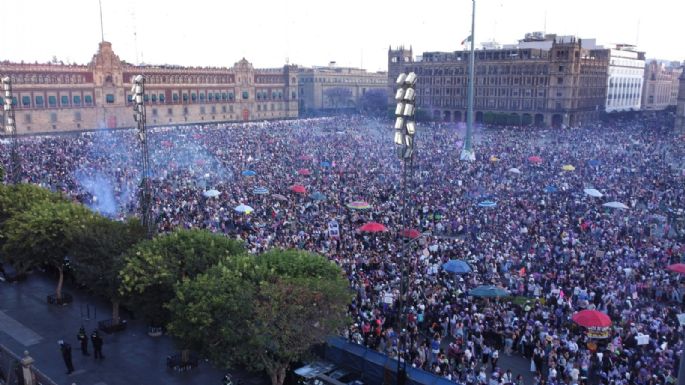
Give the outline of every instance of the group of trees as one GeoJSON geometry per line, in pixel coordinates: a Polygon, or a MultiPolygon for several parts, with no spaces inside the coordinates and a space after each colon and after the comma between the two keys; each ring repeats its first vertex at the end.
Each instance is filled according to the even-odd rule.
{"type": "Polygon", "coordinates": [[[49,267],[59,273],[55,296],[61,299],[66,257],[70,260],[76,280],[94,293],[112,302],[112,323],[119,323],[119,304],[125,304],[146,319],[150,325],[165,326],[184,351],[195,350],[222,367],[242,365],[254,370],[265,370],[274,384],[282,384],[290,362],[302,359],[312,346],[345,325],[345,310],[351,299],[350,291],[339,267],[319,255],[298,250],[274,250],[258,255],[248,255],[241,242],[202,230],[180,230],[143,240],[145,231],[137,220],[117,222],[93,213],[82,205],[67,201],[59,195],[31,185],[0,186],[0,245],[3,259],[22,273],[38,267],[49,267]]]}

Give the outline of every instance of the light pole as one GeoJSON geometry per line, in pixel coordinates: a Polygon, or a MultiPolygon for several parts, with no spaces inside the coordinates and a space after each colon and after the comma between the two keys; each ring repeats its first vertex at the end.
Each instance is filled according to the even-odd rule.
{"type": "MultiPolygon", "coordinates": [[[[407,195],[408,185],[413,167],[413,158],[415,151],[415,144],[414,137],[416,132],[415,113],[415,89],[417,77],[413,71],[408,74],[402,72],[396,80],[397,90],[395,97],[397,104],[395,112],[394,139],[397,154],[403,165],[402,176],[402,205],[401,220],[404,230],[408,230],[408,200],[407,195]]],[[[405,243],[399,256],[400,276],[400,294],[398,304],[399,334],[397,348],[397,384],[402,385],[406,384],[406,360],[402,360],[403,348],[406,338],[403,334],[406,328],[406,318],[404,312],[404,302],[408,285],[406,281],[407,277],[406,251],[409,245],[405,243]]]]}
{"type": "Polygon", "coordinates": [[[11,135],[10,173],[9,178],[13,184],[19,184],[21,180],[21,164],[19,156],[17,135],[15,115],[13,102],[14,100],[12,89],[12,82],[10,76],[4,76],[2,80],[5,98],[3,107],[6,116],[5,127],[5,135],[11,135]]]}
{"type": "Polygon", "coordinates": [[[141,216],[142,224],[146,232],[147,238],[152,238],[155,231],[152,215],[152,187],[150,177],[150,170],[146,123],[146,112],[144,102],[144,93],[145,77],[142,75],[136,75],[132,80],[133,85],[131,91],[133,95],[134,111],[134,119],[137,124],[138,134],[141,146],[141,154],[142,172],[140,204],[141,208],[141,216]]]}
{"type": "Polygon", "coordinates": [[[469,59],[469,71],[467,95],[467,100],[468,104],[467,111],[467,128],[462,151],[460,157],[461,160],[466,161],[475,161],[475,153],[472,142],[474,117],[473,115],[474,93],[475,54],[475,0],[472,0],[472,17],[470,41],[471,43],[469,59]]]}

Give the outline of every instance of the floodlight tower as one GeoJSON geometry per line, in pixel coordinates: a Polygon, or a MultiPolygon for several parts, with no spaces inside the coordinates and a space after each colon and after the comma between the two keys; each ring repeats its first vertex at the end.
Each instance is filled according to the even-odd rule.
{"type": "Polygon", "coordinates": [[[145,77],[142,75],[136,75],[132,80],[133,85],[131,91],[133,95],[134,111],[134,119],[137,124],[138,136],[140,141],[141,149],[142,176],[140,192],[141,192],[140,200],[141,216],[142,223],[148,238],[152,238],[155,232],[154,228],[155,224],[152,217],[152,186],[150,178],[150,167],[148,145],[146,125],[146,112],[144,102],[144,95],[145,77]]]}
{"type": "Polygon", "coordinates": [[[470,41],[469,70],[467,97],[468,104],[467,111],[467,128],[462,151],[460,157],[461,160],[466,161],[475,161],[475,153],[472,142],[474,117],[473,115],[474,93],[475,53],[475,0],[472,0],[472,17],[470,41]]]}
{"type": "MultiPolygon", "coordinates": [[[[409,214],[408,183],[410,183],[412,174],[415,149],[415,135],[416,131],[415,112],[415,100],[416,94],[415,89],[417,77],[413,71],[408,74],[401,72],[396,81],[397,89],[395,97],[397,104],[395,112],[396,118],[394,126],[394,140],[397,154],[403,165],[402,176],[402,225],[405,230],[409,228],[408,224],[409,214]]],[[[400,255],[399,266],[401,271],[400,288],[400,295],[398,303],[399,333],[397,363],[397,384],[402,385],[406,384],[406,359],[402,359],[403,352],[407,337],[406,332],[406,315],[404,310],[408,287],[408,276],[406,258],[407,244],[403,242],[400,255]]]]}
{"type": "Polygon", "coordinates": [[[2,82],[5,96],[3,108],[6,116],[5,121],[5,136],[11,136],[10,153],[10,171],[9,180],[11,180],[13,184],[18,184],[21,180],[21,163],[19,155],[17,134],[14,107],[14,98],[12,90],[12,82],[9,76],[2,77],[2,82]]]}

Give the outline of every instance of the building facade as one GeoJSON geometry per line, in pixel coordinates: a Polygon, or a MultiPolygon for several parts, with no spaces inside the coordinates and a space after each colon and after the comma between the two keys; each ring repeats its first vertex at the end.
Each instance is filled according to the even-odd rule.
{"type": "Polygon", "coordinates": [[[607,89],[607,94],[605,108],[605,112],[637,111],[641,109],[642,96],[645,68],[645,53],[641,52],[635,51],[633,46],[627,45],[618,45],[610,50],[610,58],[608,70],[607,89]]]}
{"type": "Polygon", "coordinates": [[[131,81],[135,75],[142,74],[146,77],[145,102],[147,109],[147,124],[153,125],[205,123],[294,118],[298,117],[298,78],[293,66],[271,69],[256,69],[244,58],[229,68],[207,68],[172,66],[133,65],[120,60],[113,50],[111,43],[103,41],[90,63],[86,65],[0,63],[0,75],[12,78],[17,129],[18,134],[47,133],[104,128],[122,128],[135,126],[132,110],[131,81]]]}
{"type": "Polygon", "coordinates": [[[387,72],[368,72],[364,69],[341,67],[337,67],[333,62],[327,67],[298,68],[299,96],[299,106],[302,113],[348,109],[360,109],[360,101],[363,95],[372,90],[381,90],[386,92],[387,72]]]}
{"type": "MultiPolygon", "coordinates": [[[[609,54],[608,50],[596,47],[591,39],[586,46],[581,40],[574,37],[550,35],[534,35],[522,40],[518,44],[497,49],[484,49],[475,51],[474,118],[476,122],[492,123],[494,115],[498,122],[515,125],[575,126],[598,119],[605,102],[609,54]]],[[[390,90],[395,88],[394,82],[400,72],[414,71],[418,74],[417,97],[417,108],[428,118],[445,121],[466,121],[469,51],[443,52],[428,52],[423,54],[420,61],[414,60],[412,50],[401,48],[388,50],[388,86],[390,90]]]]}
{"type": "Polygon", "coordinates": [[[681,134],[685,134],[685,69],[683,69],[680,76],[679,81],[679,90],[678,94],[676,111],[675,130],[681,134]]]}
{"type": "Polygon", "coordinates": [[[672,106],[676,106],[677,102],[679,85],[679,78],[682,72],[681,64],[676,62],[666,63],[655,60],[651,60],[645,65],[644,82],[642,96],[642,110],[652,110],[650,111],[663,110],[672,106]]]}

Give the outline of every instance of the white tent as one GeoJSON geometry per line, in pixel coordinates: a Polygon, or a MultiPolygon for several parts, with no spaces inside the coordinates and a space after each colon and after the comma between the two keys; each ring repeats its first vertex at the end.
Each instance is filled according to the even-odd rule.
{"type": "Polygon", "coordinates": [[[210,189],[203,192],[203,195],[206,197],[210,198],[214,198],[220,195],[220,193],[218,190],[214,189],[210,189]]]}
{"type": "Polygon", "coordinates": [[[629,207],[620,202],[614,201],[603,204],[604,208],[605,207],[620,209],[629,209],[629,207]]]}
{"type": "Polygon", "coordinates": [[[521,174],[521,171],[517,168],[510,168],[508,171],[512,173],[519,174],[521,174]]]}
{"type": "Polygon", "coordinates": [[[583,189],[584,193],[592,197],[600,198],[604,195],[599,191],[595,189],[583,189]]]}

